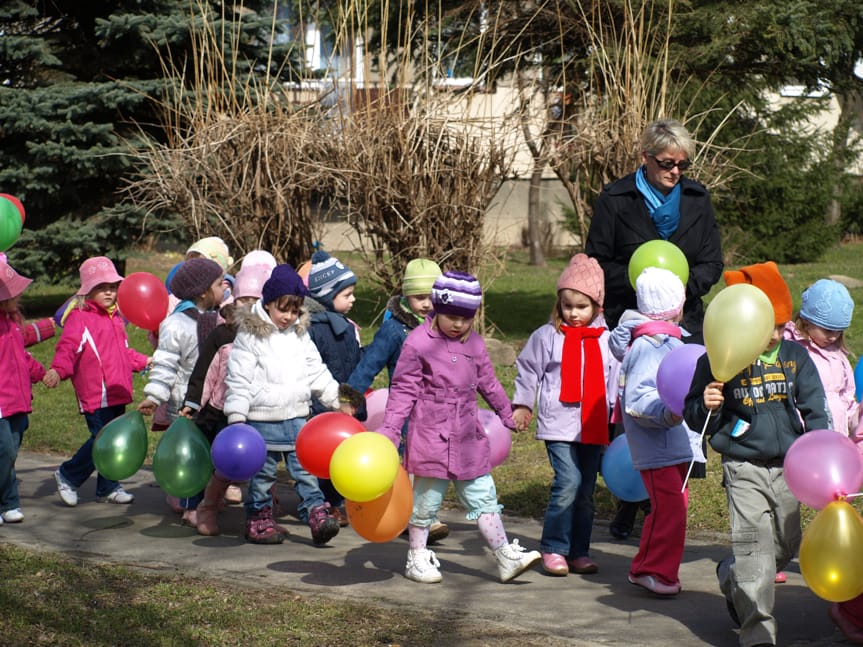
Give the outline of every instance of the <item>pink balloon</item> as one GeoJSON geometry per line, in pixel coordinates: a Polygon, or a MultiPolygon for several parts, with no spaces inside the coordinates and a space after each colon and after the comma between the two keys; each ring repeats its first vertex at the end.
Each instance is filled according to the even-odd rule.
{"type": "Polygon", "coordinates": [[[682,416],[685,397],[689,390],[698,360],[706,351],[705,346],[698,344],[684,344],[674,349],[663,358],[659,366],[657,374],[657,389],[661,400],[672,413],[678,416],[682,416]]]}
{"type": "Polygon", "coordinates": [[[370,431],[378,431],[382,425],[386,406],[388,398],[388,389],[377,389],[366,395],[366,402],[367,418],[364,424],[366,429],[370,431]]]}
{"type": "Polygon", "coordinates": [[[820,510],[842,496],[858,492],[863,484],[863,459],[853,441],[843,434],[830,430],[814,430],[801,435],[787,451],[784,462],[784,476],[789,489],[801,503],[820,510]]]}
{"type": "Polygon", "coordinates": [[[503,463],[509,455],[511,447],[511,434],[510,430],[506,428],[500,419],[493,411],[480,408],[478,411],[478,419],[488,437],[490,446],[490,458],[492,467],[495,467],[503,463]]]}

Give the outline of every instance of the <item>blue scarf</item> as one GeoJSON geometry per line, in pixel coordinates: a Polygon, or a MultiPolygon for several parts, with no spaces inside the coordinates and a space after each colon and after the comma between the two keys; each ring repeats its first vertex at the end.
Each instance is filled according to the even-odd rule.
{"type": "Polygon", "coordinates": [[[681,191],[679,182],[668,195],[664,195],[650,184],[646,177],[646,170],[643,165],[636,173],[635,179],[637,188],[644,198],[650,215],[659,234],[663,240],[667,240],[678,229],[680,217],[680,197],[681,191]]]}

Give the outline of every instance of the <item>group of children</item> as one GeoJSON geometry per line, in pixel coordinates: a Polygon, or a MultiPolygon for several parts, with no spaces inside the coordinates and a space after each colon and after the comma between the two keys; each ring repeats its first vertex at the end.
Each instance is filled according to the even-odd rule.
{"type": "MultiPolygon", "coordinates": [[[[678,573],[684,546],[688,497],[685,482],[688,465],[695,457],[691,430],[705,427],[712,447],[722,455],[734,553],[716,568],[721,588],[745,644],[775,643],[776,629],[772,614],[774,576],[794,555],[800,540],[799,505],[783,481],[782,462],[789,445],[804,431],[828,427],[845,434],[856,432],[859,416],[842,331],[849,327],[854,304],[844,286],[825,278],[804,291],[800,315],[793,322],[791,293],[772,261],[724,273],[727,284],[747,282],[766,292],[775,311],[775,328],[768,346],[752,364],[724,385],[713,379],[707,354],[698,361],[682,416],[669,410],[657,393],[656,374],[661,360],[689,336],[680,326],[686,288],[672,271],[647,267],[636,280],[637,310],[627,311],[611,333],[603,320],[604,274],[596,260],[577,253],[560,276],[550,320],[534,332],[518,357],[514,396],[511,402],[497,378],[482,339],[472,328],[483,292],[475,276],[443,271],[429,259],[415,259],[406,266],[402,294],[388,302],[388,316],[368,348],[360,348],[358,327],[347,316],[353,306],[356,275],[325,251],[313,254],[306,278],[260,249],[246,255],[226,297],[227,247],[218,239],[204,239],[171,274],[169,288],[175,300],[160,327],[152,359],[130,348],[116,297],[122,278],[107,257],[88,258],[80,267],[81,287],[66,319],[48,372],[25,351],[18,300],[30,281],[0,262],[0,508],[3,522],[22,521],[13,465],[31,409],[31,384],[41,381],[50,388],[70,378],[91,437],[54,475],[62,502],[76,506],[79,488],[94,470],[91,453],[94,435],[132,402],[132,372],[151,369],[138,411],[150,415],[163,406],[169,422],[181,415],[193,417],[210,440],[229,423],[246,422],[260,432],[268,447],[265,465],[248,481],[245,538],[252,543],[282,543],[288,531],[277,523],[278,503],[273,493],[279,461],[284,461],[300,499],[298,515],[309,527],[316,546],[330,541],[347,522],[336,489],[305,471],[294,453],[297,434],[310,416],[332,409],[365,418],[363,394],[384,366],[390,373],[390,392],[380,432],[404,449],[404,465],[413,478],[414,506],[409,523],[406,577],[422,583],[441,582],[440,563],[428,547],[449,482],[494,554],[500,580],[508,581],[541,560],[544,571],[552,575],[597,573],[589,552],[594,513],[594,490],[613,409],[622,420],[635,468],[639,470],[651,502],[628,580],[658,596],[675,596],[681,589],[678,573]],[[510,430],[526,430],[534,418],[554,473],[538,551],[527,551],[505,533],[491,471],[489,444],[477,419],[476,394],[480,394],[510,430]]],[[[217,514],[232,484],[216,472],[201,494],[171,503],[204,536],[219,533],[217,514]]],[[[96,496],[111,503],[130,504],[134,498],[120,484],[98,475],[96,496]]]]}

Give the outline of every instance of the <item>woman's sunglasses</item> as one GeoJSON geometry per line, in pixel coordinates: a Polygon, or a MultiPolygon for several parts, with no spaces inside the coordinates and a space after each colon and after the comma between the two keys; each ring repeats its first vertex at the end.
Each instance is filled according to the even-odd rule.
{"type": "Polygon", "coordinates": [[[686,171],[692,164],[690,160],[682,160],[678,162],[674,162],[673,160],[659,160],[653,155],[647,155],[651,157],[662,170],[669,171],[677,167],[682,172],[686,171]]]}

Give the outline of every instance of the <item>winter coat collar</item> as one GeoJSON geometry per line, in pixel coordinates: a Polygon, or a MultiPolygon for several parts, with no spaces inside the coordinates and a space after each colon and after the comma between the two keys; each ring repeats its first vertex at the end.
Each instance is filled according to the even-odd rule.
{"type": "Polygon", "coordinates": [[[391,317],[411,330],[417,327],[421,322],[412,312],[405,310],[401,303],[403,297],[399,296],[393,296],[388,301],[386,309],[391,315],[391,317]]]}
{"type": "Polygon", "coordinates": [[[296,332],[299,336],[307,331],[311,322],[309,312],[303,307],[296,324],[281,332],[272,321],[264,307],[262,301],[258,300],[253,305],[251,309],[236,309],[235,314],[235,322],[238,332],[246,332],[256,337],[263,338],[276,333],[296,332]]]}

